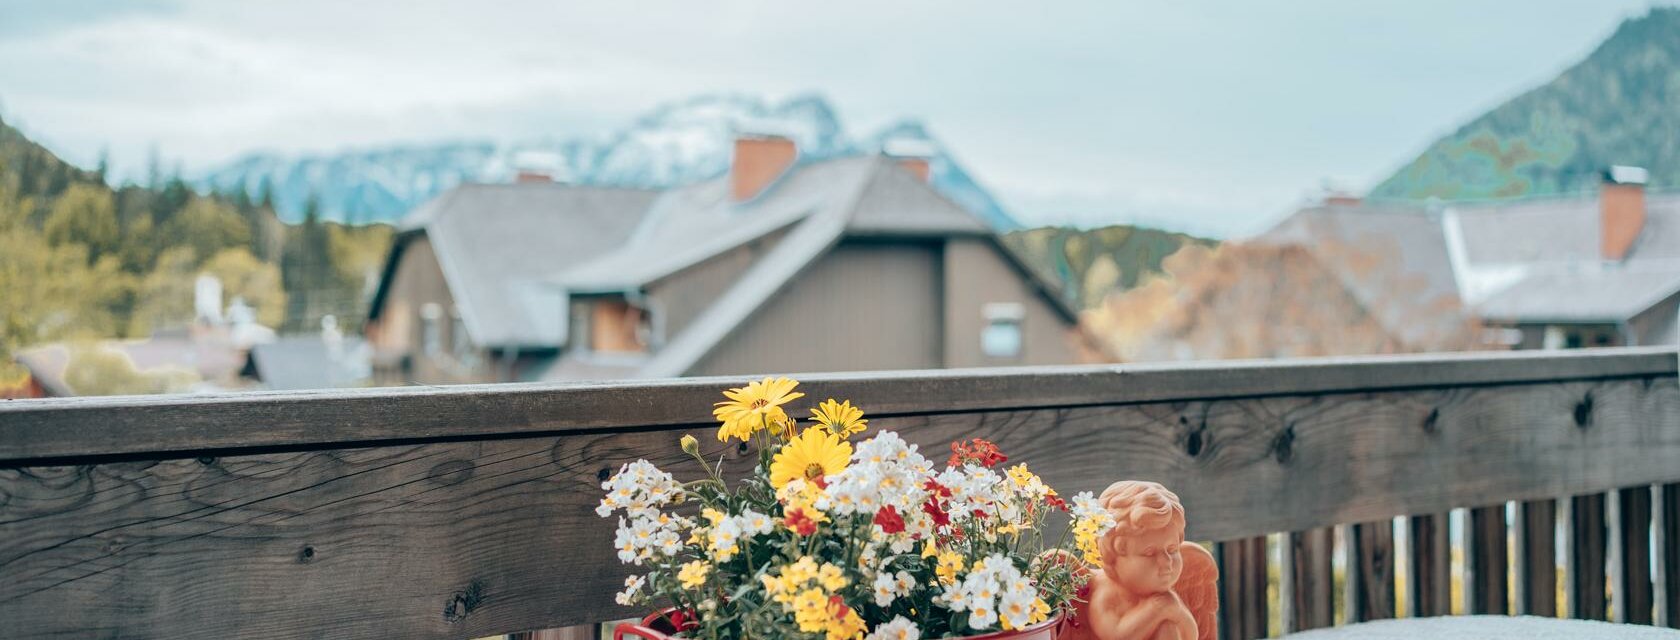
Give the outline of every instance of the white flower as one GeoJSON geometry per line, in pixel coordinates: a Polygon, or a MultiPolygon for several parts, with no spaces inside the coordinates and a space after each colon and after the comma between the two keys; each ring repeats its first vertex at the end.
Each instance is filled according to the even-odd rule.
{"type": "Polygon", "coordinates": [[[874,631],[866,636],[865,640],[919,640],[920,636],[919,627],[911,621],[901,616],[895,616],[892,620],[876,627],[874,631]]]}
{"type": "Polygon", "coordinates": [[[876,574],[872,586],[875,603],[879,606],[888,607],[896,598],[909,595],[911,589],[915,583],[913,578],[908,572],[900,571],[895,574],[884,572],[876,574]]]}
{"type": "MultiPolygon", "coordinates": [[[[986,630],[998,621],[1000,595],[1010,604],[1011,599],[1025,598],[1026,614],[1030,616],[1032,603],[1037,595],[1030,580],[1024,577],[1007,556],[995,554],[979,560],[962,580],[946,587],[940,598],[951,611],[969,611],[969,626],[975,630],[986,630]]],[[[1018,628],[1025,625],[1026,618],[1022,617],[1018,628]]],[[[1017,619],[1011,618],[1010,622],[1013,626],[1017,619]]]]}
{"type": "Polygon", "coordinates": [[[616,594],[615,600],[619,605],[630,606],[637,603],[639,593],[646,581],[645,577],[632,574],[625,579],[624,586],[624,590],[616,594]]]}
{"type": "Polygon", "coordinates": [[[1017,629],[1024,628],[1030,624],[1033,608],[1033,602],[1036,596],[1030,594],[1023,596],[1009,591],[999,601],[999,616],[1008,623],[1010,627],[1017,629]]]}

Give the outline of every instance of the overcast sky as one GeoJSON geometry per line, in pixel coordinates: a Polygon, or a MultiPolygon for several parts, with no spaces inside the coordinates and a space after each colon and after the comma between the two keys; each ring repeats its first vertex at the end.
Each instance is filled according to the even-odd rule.
{"type": "Polygon", "coordinates": [[[1142,2],[744,1],[458,1],[0,0],[0,114],[68,159],[88,166],[107,147],[119,171],[137,172],[153,144],[190,174],[256,149],[301,152],[445,139],[571,135],[607,130],[660,103],[704,92],[737,91],[776,97],[815,91],[830,97],[849,128],[859,132],[905,116],[922,119],[1021,219],[1036,223],[1140,222],[1224,236],[1255,231],[1328,182],[1362,191],[1413,157],[1432,139],[1581,59],[1624,18],[1642,14],[1649,0],[1494,0],[1142,2]]]}

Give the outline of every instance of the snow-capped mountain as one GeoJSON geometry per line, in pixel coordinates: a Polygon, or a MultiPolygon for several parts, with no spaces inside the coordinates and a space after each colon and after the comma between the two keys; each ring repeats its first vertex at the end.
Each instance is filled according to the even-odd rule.
{"type": "Polygon", "coordinates": [[[605,135],[523,141],[513,143],[463,142],[397,146],[324,155],[285,156],[273,154],[251,154],[207,173],[197,181],[201,188],[225,191],[243,189],[256,198],[268,184],[282,219],[295,222],[303,217],[307,201],[313,194],[325,219],[361,222],[398,220],[413,207],[462,182],[508,182],[521,170],[539,170],[567,183],[645,187],[667,187],[715,177],[726,171],[736,130],[772,130],[795,139],[803,156],[812,159],[877,152],[889,141],[919,141],[936,151],[931,163],[933,186],[1004,232],[1021,226],[975,181],[919,122],[905,121],[866,136],[850,137],[827,101],[817,96],[800,96],[776,104],[756,97],[731,94],[700,96],[654,109],[620,130],[605,135]]]}

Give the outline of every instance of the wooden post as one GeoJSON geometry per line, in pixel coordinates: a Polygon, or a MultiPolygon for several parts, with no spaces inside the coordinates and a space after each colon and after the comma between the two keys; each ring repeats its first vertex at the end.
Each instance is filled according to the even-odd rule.
{"type": "Polygon", "coordinates": [[[1448,514],[1436,514],[1413,516],[1409,519],[1409,534],[1407,615],[1411,617],[1441,616],[1450,614],[1451,561],[1448,534],[1448,514]]]}
{"type": "Polygon", "coordinates": [[[1605,496],[1601,494],[1590,494],[1570,498],[1569,540],[1566,549],[1568,614],[1571,618],[1604,620],[1607,612],[1605,563],[1607,535],[1605,520],[1605,496]]]}
{"type": "Polygon", "coordinates": [[[1280,590],[1284,632],[1291,632],[1333,626],[1333,578],[1332,561],[1334,529],[1329,527],[1289,533],[1284,549],[1280,590]]]}
{"type": "Polygon", "coordinates": [[[1556,540],[1557,510],[1555,500],[1522,501],[1519,506],[1519,521],[1516,530],[1517,553],[1516,614],[1555,617],[1558,611],[1556,598],[1557,588],[1556,540]]]}
{"type": "Polygon", "coordinates": [[[1266,637],[1268,633],[1267,554],[1267,537],[1260,536],[1215,544],[1215,556],[1219,563],[1221,599],[1219,613],[1219,637],[1223,640],[1252,640],[1266,637]]]}
{"type": "Polygon", "coordinates": [[[1472,614],[1508,614],[1508,567],[1506,505],[1469,509],[1469,543],[1466,547],[1467,559],[1467,575],[1464,585],[1468,612],[1472,614]]]}
{"type": "Polygon", "coordinates": [[[1613,609],[1617,623],[1651,624],[1653,603],[1650,564],[1651,560],[1649,544],[1651,519],[1651,488],[1647,486],[1620,489],[1615,494],[1617,502],[1611,569],[1614,574],[1613,609]]]}
{"type": "Polygon", "coordinates": [[[1345,621],[1350,623],[1395,617],[1394,523],[1391,519],[1346,526],[1344,539],[1345,565],[1345,621]]]}
{"type": "Polygon", "coordinates": [[[1680,629],[1680,483],[1672,483],[1659,486],[1656,545],[1658,574],[1656,582],[1657,619],[1656,624],[1680,629]]]}

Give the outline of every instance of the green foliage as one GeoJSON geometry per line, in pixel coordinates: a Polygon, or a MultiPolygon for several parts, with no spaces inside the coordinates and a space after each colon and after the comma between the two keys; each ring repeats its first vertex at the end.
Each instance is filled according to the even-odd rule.
{"type": "Polygon", "coordinates": [[[1680,186],[1680,110],[1673,108],[1680,96],[1680,8],[1655,8],[1643,17],[1628,20],[1592,54],[1551,81],[1497,107],[1429,146],[1420,156],[1372,190],[1371,197],[1467,199],[1567,193],[1595,189],[1602,172],[1611,165],[1636,165],[1650,169],[1652,186],[1680,186]]]}
{"type": "Polygon", "coordinates": [[[134,336],[146,336],[158,330],[185,326],[193,320],[195,284],[198,273],[196,252],[189,246],[178,246],[167,249],[160,254],[154,269],[140,280],[136,304],[130,317],[127,333],[134,336]]]}
{"type": "Polygon", "coordinates": [[[242,246],[223,250],[204,263],[202,270],[215,276],[222,282],[224,298],[229,302],[236,297],[240,298],[255,310],[257,323],[276,328],[283,323],[286,309],[286,294],[282,286],[279,268],[274,264],[261,261],[242,246]]]}
{"type": "Polygon", "coordinates": [[[120,234],[111,192],[102,186],[89,184],[74,184],[56,199],[45,222],[44,229],[47,241],[56,245],[79,244],[87,248],[92,259],[114,254],[117,249],[120,234]]]}
{"type": "Polygon", "coordinates": [[[162,226],[163,236],[177,246],[191,247],[195,256],[207,259],[225,249],[249,247],[251,242],[251,228],[234,208],[214,199],[199,197],[192,199],[162,226]]]}
{"type": "MultiPolygon", "coordinates": [[[[378,269],[392,237],[389,226],[348,227],[311,218],[301,225],[287,227],[273,214],[272,189],[266,185],[258,199],[243,193],[199,195],[178,177],[166,177],[158,170],[148,186],[128,185],[112,190],[97,171],[84,171],[66,163],[0,121],[0,382],[16,378],[12,352],[36,344],[86,338],[143,337],[155,330],[193,322],[195,280],[208,271],[223,281],[224,305],[237,295],[255,309],[259,323],[295,330],[314,330],[323,314],[337,315],[343,326],[354,331],[366,307],[370,277],[378,269]]],[[[138,393],[178,389],[189,382],[134,372],[109,356],[96,353],[79,358],[73,367],[91,367],[80,385],[72,384],[80,393],[138,393]]]]}
{"type": "Polygon", "coordinates": [[[95,343],[84,343],[71,346],[69,361],[66,366],[65,383],[75,394],[84,396],[177,393],[189,391],[200,378],[195,372],[177,369],[140,371],[126,354],[95,343]]]}
{"type": "Polygon", "coordinates": [[[132,276],[122,271],[115,257],[106,256],[90,262],[86,247],[79,244],[51,245],[32,229],[19,225],[0,230],[0,358],[9,363],[12,355],[7,350],[44,342],[83,336],[117,336],[123,322],[123,310],[132,287],[132,276]]]}
{"type": "Polygon", "coordinates": [[[1063,294],[1076,308],[1085,309],[1097,307],[1108,294],[1135,287],[1146,276],[1162,272],[1162,260],[1188,245],[1213,246],[1214,241],[1178,233],[1121,225],[1086,230],[1064,227],[1044,227],[1011,232],[1004,236],[1005,244],[1022,256],[1029,266],[1046,278],[1062,285],[1063,294]]]}

